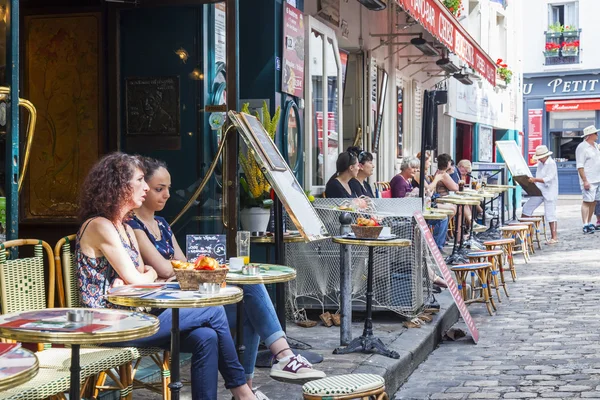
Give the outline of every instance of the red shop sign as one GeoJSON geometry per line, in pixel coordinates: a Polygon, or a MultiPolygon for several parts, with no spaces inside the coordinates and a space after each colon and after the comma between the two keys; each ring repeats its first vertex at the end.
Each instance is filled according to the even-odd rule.
{"type": "Polygon", "coordinates": [[[580,99],[578,100],[552,101],[546,101],[546,111],[554,112],[565,111],[581,111],[600,110],[600,99],[580,99]]]}
{"type": "Polygon", "coordinates": [[[479,45],[467,32],[439,0],[397,0],[404,10],[416,20],[430,33],[460,58],[479,73],[495,87],[496,82],[496,66],[493,60],[483,51],[479,45]]]}

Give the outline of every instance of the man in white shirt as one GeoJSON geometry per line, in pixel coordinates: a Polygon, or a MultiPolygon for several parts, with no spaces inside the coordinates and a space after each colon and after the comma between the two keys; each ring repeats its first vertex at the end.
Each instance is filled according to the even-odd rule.
{"type": "Polygon", "coordinates": [[[582,209],[583,233],[594,233],[595,227],[591,221],[596,203],[600,198],[600,151],[596,143],[599,130],[592,125],[585,128],[583,134],[583,142],[579,144],[576,150],[576,165],[579,175],[583,198],[582,209]]]}
{"type": "Polygon", "coordinates": [[[553,244],[558,243],[557,229],[556,202],[558,198],[558,182],[557,167],[554,159],[550,157],[553,153],[544,145],[540,145],[536,149],[533,159],[538,161],[536,173],[536,177],[528,179],[530,182],[535,183],[542,193],[542,197],[532,197],[525,203],[522,213],[523,217],[527,217],[532,216],[536,208],[540,206],[543,201],[545,214],[545,220],[550,223],[551,239],[546,243],[553,244]]]}

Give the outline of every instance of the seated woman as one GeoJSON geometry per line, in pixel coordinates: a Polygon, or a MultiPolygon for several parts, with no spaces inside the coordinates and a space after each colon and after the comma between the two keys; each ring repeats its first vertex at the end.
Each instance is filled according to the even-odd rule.
{"type": "MultiPolygon", "coordinates": [[[[412,188],[411,180],[415,174],[415,171],[418,171],[420,162],[418,159],[411,157],[406,157],[401,164],[401,172],[394,177],[390,183],[392,192],[392,197],[395,198],[414,197],[419,195],[418,190],[412,188]]],[[[446,219],[427,222],[434,227],[433,233],[436,244],[441,251],[445,243],[448,226],[448,219],[446,219]]],[[[438,277],[432,269],[428,267],[429,278],[434,283],[443,287],[447,287],[445,281],[440,277],[438,277]]]]}
{"type": "MultiPolygon", "coordinates": [[[[154,282],[158,277],[155,269],[145,264],[138,250],[138,244],[134,232],[125,222],[133,210],[140,207],[147,195],[149,188],[144,179],[144,166],[137,157],[117,152],[104,157],[93,166],[83,184],[80,197],[80,217],[83,224],[77,235],[75,254],[77,262],[77,273],[83,306],[94,308],[116,307],[105,300],[104,296],[112,285],[119,280],[126,284],[141,284],[154,282]]],[[[230,389],[235,399],[257,399],[246,382],[243,368],[238,359],[223,307],[180,309],[181,351],[192,353],[191,377],[192,385],[192,399],[217,399],[217,371],[221,371],[226,388],[230,389]]],[[[170,331],[172,322],[171,309],[156,310],[160,324],[159,331],[150,337],[132,341],[118,343],[119,346],[158,347],[169,349],[171,341],[170,331]]]]}
{"type": "MultiPolygon", "coordinates": [[[[470,182],[471,175],[472,169],[471,161],[467,159],[464,159],[459,161],[457,165],[457,169],[460,176],[460,180],[464,182],[466,188],[470,182]]],[[[479,204],[476,208],[479,214],[484,213],[482,208],[479,204]]]]}
{"type": "MultiPolygon", "coordinates": [[[[261,285],[242,285],[244,296],[243,336],[245,348],[242,361],[248,384],[251,388],[260,337],[278,361],[271,367],[271,376],[275,379],[296,382],[302,382],[325,377],[325,373],[312,368],[311,364],[300,355],[296,355],[291,351],[265,286],[261,285]]],[[[145,179],[150,189],[141,207],[136,209],[131,219],[127,222],[133,229],[140,247],[142,257],[148,262],[152,264],[161,278],[171,278],[174,274],[170,260],[187,261],[169,225],[164,218],[155,215],[155,212],[163,210],[170,196],[171,178],[165,163],[151,158],[141,158],[146,173],[145,179]]],[[[236,306],[227,308],[229,319],[234,325],[236,306]]]]}
{"type": "Polygon", "coordinates": [[[349,147],[347,151],[352,153],[357,157],[359,169],[357,177],[350,180],[349,185],[354,192],[367,197],[374,198],[375,196],[371,186],[368,182],[368,178],[372,176],[374,172],[373,155],[369,152],[363,151],[358,147],[349,147]]]}
{"type": "Polygon", "coordinates": [[[346,151],[347,152],[340,153],[336,162],[336,172],[331,176],[326,185],[325,194],[326,198],[355,198],[360,197],[363,193],[357,193],[350,187],[349,183],[352,179],[357,177],[359,169],[357,157],[353,153],[346,151]]]}
{"type": "MultiPolygon", "coordinates": [[[[431,197],[435,194],[435,190],[438,183],[442,179],[442,175],[436,175],[432,177],[425,175],[424,196],[427,197],[431,197]]],[[[414,173],[413,178],[411,182],[413,188],[420,190],[420,161],[421,153],[419,152],[416,157],[412,164],[414,167],[414,173]]],[[[426,153],[425,164],[425,174],[427,174],[431,167],[431,157],[429,153],[426,153]]],[[[417,193],[418,196],[418,190],[417,193]]]]}

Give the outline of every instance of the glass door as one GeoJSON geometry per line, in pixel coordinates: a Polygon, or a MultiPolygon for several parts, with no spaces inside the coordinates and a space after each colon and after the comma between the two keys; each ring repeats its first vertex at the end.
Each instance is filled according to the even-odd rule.
{"type": "Polygon", "coordinates": [[[336,163],[338,154],[342,151],[341,125],[342,117],[341,97],[342,89],[342,68],[337,41],[333,30],[315,19],[309,16],[306,31],[308,54],[306,73],[305,100],[306,98],[305,126],[306,132],[305,151],[307,158],[305,166],[306,186],[314,193],[319,193],[323,191],[328,179],[336,172],[336,163]]]}

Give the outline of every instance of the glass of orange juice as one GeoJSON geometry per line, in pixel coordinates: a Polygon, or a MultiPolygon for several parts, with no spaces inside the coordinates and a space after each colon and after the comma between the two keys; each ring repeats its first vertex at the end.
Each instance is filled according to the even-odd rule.
{"type": "Polygon", "coordinates": [[[250,239],[251,235],[249,231],[237,231],[237,253],[238,257],[243,257],[245,266],[250,263],[250,239]]]}

